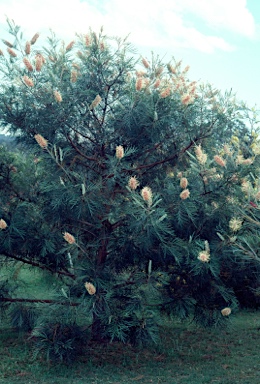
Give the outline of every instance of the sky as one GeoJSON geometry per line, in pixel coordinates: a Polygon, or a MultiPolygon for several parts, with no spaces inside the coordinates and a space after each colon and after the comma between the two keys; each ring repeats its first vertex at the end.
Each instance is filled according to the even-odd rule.
{"type": "Polygon", "coordinates": [[[76,33],[87,33],[90,28],[98,33],[102,26],[106,35],[111,36],[128,37],[128,41],[134,45],[140,55],[150,59],[152,51],[160,56],[166,64],[173,56],[177,60],[183,60],[184,66],[190,65],[189,80],[194,81],[209,82],[216,88],[224,92],[232,89],[238,99],[246,102],[248,106],[260,108],[260,0],[254,0],[95,0],[0,0],[0,38],[8,38],[6,18],[13,19],[17,25],[21,25],[26,40],[30,40],[36,32],[40,32],[42,40],[38,43],[44,43],[44,37],[51,29],[62,39],[68,43],[73,39],[76,33]]]}

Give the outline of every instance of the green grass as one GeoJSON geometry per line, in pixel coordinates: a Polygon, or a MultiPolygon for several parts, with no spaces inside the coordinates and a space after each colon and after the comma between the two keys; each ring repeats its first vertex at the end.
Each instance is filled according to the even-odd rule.
{"type": "MultiPolygon", "coordinates": [[[[127,345],[116,343],[86,345],[84,353],[80,359],[71,366],[48,364],[41,356],[34,360],[32,354],[32,346],[28,340],[28,335],[20,334],[0,323],[0,383],[9,384],[21,383],[32,384],[118,384],[151,383],[158,384],[162,383],[173,384],[260,384],[260,378],[260,311],[242,311],[230,316],[231,322],[229,329],[201,329],[187,322],[173,321],[165,321],[161,331],[162,335],[162,343],[152,349],[139,350],[127,345]]],[[[7,276],[19,286],[19,297],[27,297],[40,299],[47,298],[57,287],[55,279],[47,274],[43,274],[23,267],[14,269],[1,269],[2,278],[7,276]]]]}
{"type": "Polygon", "coordinates": [[[33,360],[30,343],[23,337],[12,330],[2,329],[0,337],[0,383],[11,384],[15,383],[38,384],[84,384],[107,384],[136,383],[199,384],[209,383],[216,384],[260,384],[260,357],[259,352],[260,312],[243,311],[234,315],[230,328],[225,330],[207,329],[198,328],[188,323],[172,322],[166,322],[162,332],[163,343],[152,350],[139,350],[127,345],[122,345],[118,343],[91,345],[87,347],[79,361],[70,367],[48,364],[40,358],[33,360]]]}
{"type": "Polygon", "coordinates": [[[57,279],[45,271],[40,270],[36,268],[31,268],[27,266],[22,263],[17,263],[14,268],[13,264],[1,266],[0,271],[0,278],[4,280],[9,278],[9,281],[12,281],[14,286],[18,287],[16,294],[19,298],[42,299],[47,299],[52,296],[52,294],[55,290],[58,284],[57,279]]]}

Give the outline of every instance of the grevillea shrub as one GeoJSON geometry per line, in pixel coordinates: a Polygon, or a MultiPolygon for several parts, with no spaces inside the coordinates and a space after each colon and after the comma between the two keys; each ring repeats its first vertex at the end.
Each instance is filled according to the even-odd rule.
{"type": "Polygon", "coordinates": [[[21,328],[30,326],[37,350],[47,350],[48,357],[72,362],[78,352],[78,340],[117,340],[142,345],[158,341],[158,328],[162,314],[181,318],[190,317],[205,326],[223,324],[235,314],[238,304],[236,292],[238,283],[245,270],[250,274],[250,293],[256,298],[259,274],[259,257],[255,241],[259,242],[259,164],[260,144],[257,134],[254,112],[238,101],[228,92],[223,95],[211,86],[190,81],[188,77],[188,67],[183,68],[180,62],[164,63],[154,57],[137,59],[128,41],[118,38],[108,38],[102,33],[86,32],[67,44],[58,41],[54,34],[42,46],[39,34],[25,40],[20,39],[19,27],[9,21],[10,41],[3,41],[0,59],[1,78],[0,99],[0,122],[26,149],[26,153],[11,153],[1,147],[0,180],[0,249],[2,265],[25,265],[48,274],[56,281],[55,288],[36,298],[19,296],[19,283],[15,292],[10,280],[1,281],[0,303],[21,328]],[[29,313],[33,313],[33,321],[28,320],[29,313]]]}

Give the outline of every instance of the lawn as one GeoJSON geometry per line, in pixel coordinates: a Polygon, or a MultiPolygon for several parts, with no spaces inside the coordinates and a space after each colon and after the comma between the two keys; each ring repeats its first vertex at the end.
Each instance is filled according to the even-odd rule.
{"type": "Polygon", "coordinates": [[[231,326],[226,330],[206,329],[198,328],[188,323],[181,323],[177,320],[173,322],[166,322],[162,333],[163,341],[156,349],[139,350],[127,345],[122,345],[117,343],[92,345],[86,347],[84,354],[77,363],[70,367],[62,365],[49,365],[42,359],[33,360],[30,343],[24,337],[9,329],[2,329],[0,339],[0,370],[1,374],[0,383],[10,384],[15,383],[40,384],[62,384],[66,383],[75,384],[108,384],[135,383],[202,384],[206,383],[225,384],[260,384],[260,356],[259,345],[260,323],[260,313],[255,311],[242,311],[232,317],[231,326]]]}
{"type": "MultiPolygon", "coordinates": [[[[176,384],[260,384],[260,311],[241,311],[230,316],[230,326],[225,329],[206,329],[197,327],[187,321],[181,322],[177,319],[171,321],[165,320],[161,328],[162,342],[153,348],[142,350],[117,343],[106,343],[92,344],[87,346],[81,358],[71,366],[49,364],[40,356],[33,360],[31,343],[28,339],[29,334],[21,334],[0,323],[0,383],[9,384],[17,383],[36,384],[110,384],[159,383],[176,384]]],[[[55,282],[41,274],[34,274],[26,269],[22,269],[16,272],[15,278],[20,287],[20,297],[46,298],[46,292],[55,288],[55,282]]]]}

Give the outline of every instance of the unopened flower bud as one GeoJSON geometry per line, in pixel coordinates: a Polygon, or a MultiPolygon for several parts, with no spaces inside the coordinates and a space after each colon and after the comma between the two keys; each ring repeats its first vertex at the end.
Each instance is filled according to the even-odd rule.
{"type": "Polygon", "coordinates": [[[151,202],[152,198],[152,191],[150,187],[147,186],[145,187],[141,190],[141,194],[143,199],[148,202],[151,202]]]}
{"type": "Polygon", "coordinates": [[[138,77],[136,83],[136,90],[139,91],[143,88],[144,82],[143,84],[143,79],[142,77],[138,77]]]}
{"type": "Polygon", "coordinates": [[[23,80],[25,84],[29,87],[33,87],[34,85],[33,80],[27,76],[23,76],[23,80]]]}
{"type": "Polygon", "coordinates": [[[215,155],[214,158],[215,162],[222,167],[225,167],[226,166],[226,162],[221,156],[217,155],[215,155]]]}
{"type": "Polygon", "coordinates": [[[75,42],[73,41],[72,41],[67,45],[66,50],[67,52],[71,50],[75,42]]]}
{"type": "Polygon", "coordinates": [[[221,314],[224,316],[229,316],[231,313],[231,308],[227,307],[221,310],[221,314]]]}
{"type": "Polygon", "coordinates": [[[118,159],[122,159],[124,156],[124,150],[123,146],[120,145],[116,147],[116,156],[118,159]]]}
{"type": "Polygon", "coordinates": [[[185,189],[185,187],[186,189],[188,185],[188,181],[187,178],[183,177],[180,179],[180,184],[181,188],[185,189]]]}
{"type": "Polygon", "coordinates": [[[74,83],[77,81],[78,73],[77,71],[73,70],[72,69],[71,74],[70,80],[73,84],[74,83]]]}
{"type": "Polygon", "coordinates": [[[25,52],[28,56],[30,54],[31,50],[31,43],[28,41],[27,40],[25,47],[25,52]]]}
{"type": "Polygon", "coordinates": [[[63,236],[66,242],[68,242],[70,244],[74,244],[75,242],[75,237],[69,233],[67,232],[65,232],[63,236]]]}
{"type": "Polygon", "coordinates": [[[148,69],[150,66],[149,62],[144,58],[142,58],[142,62],[144,66],[144,67],[148,69]]]}
{"type": "Polygon", "coordinates": [[[91,39],[89,35],[87,35],[86,34],[85,39],[86,46],[90,46],[91,44],[91,39]]]}
{"type": "Polygon", "coordinates": [[[35,43],[39,37],[39,33],[36,33],[33,37],[30,42],[32,46],[34,43],[35,45],[35,43]]]}
{"type": "Polygon", "coordinates": [[[1,229],[6,229],[7,228],[7,224],[4,219],[0,219],[0,229],[3,230],[1,229]]]}
{"type": "Polygon", "coordinates": [[[15,57],[18,55],[10,48],[7,48],[7,50],[10,56],[15,57]]]}
{"type": "Polygon", "coordinates": [[[96,293],[96,289],[94,285],[92,283],[88,282],[87,281],[84,285],[87,291],[90,295],[94,295],[96,293]]]}
{"type": "Polygon", "coordinates": [[[185,189],[180,193],[180,197],[182,200],[186,200],[188,197],[189,199],[190,193],[189,189],[185,189]]]}
{"type": "Polygon", "coordinates": [[[36,134],[34,137],[37,142],[41,148],[46,149],[48,145],[48,141],[41,135],[40,134],[36,134]]]}
{"type": "Polygon", "coordinates": [[[27,60],[29,59],[25,57],[23,60],[24,64],[28,70],[28,71],[32,72],[33,71],[33,67],[29,60],[27,60]]]}
{"type": "Polygon", "coordinates": [[[13,48],[13,44],[6,40],[2,40],[4,44],[10,48],[13,48]]]}
{"type": "Polygon", "coordinates": [[[156,80],[154,84],[154,88],[158,88],[160,86],[161,80],[160,79],[156,79],[156,80]]]}
{"type": "Polygon", "coordinates": [[[37,72],[40,72],[43,64],[43,59],[42,55],[38,55],[40,54],[36,55],[35,62],[35,68],[37,72]]]}
{"type": "Polygon", "coordinates": [[[54,94],[55,99],[58,103],[62,102],[62,97],[60,93],[56,90],[55,89],[54,94]]]}

